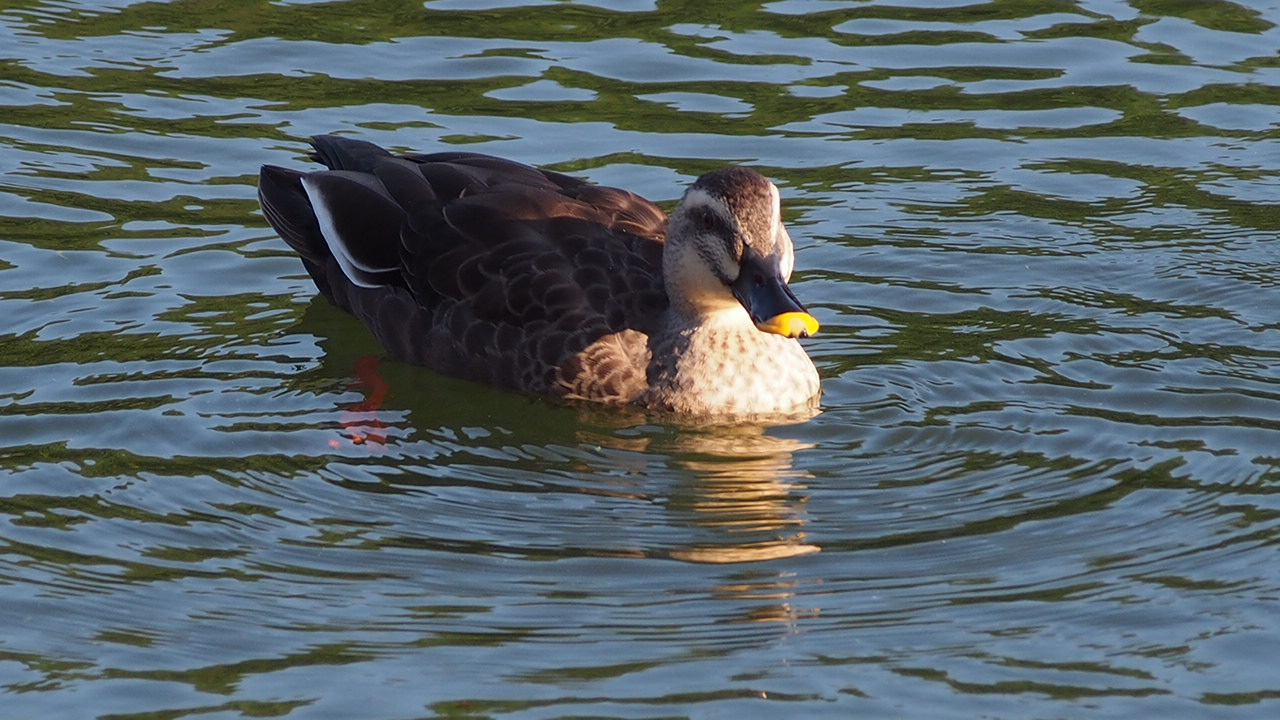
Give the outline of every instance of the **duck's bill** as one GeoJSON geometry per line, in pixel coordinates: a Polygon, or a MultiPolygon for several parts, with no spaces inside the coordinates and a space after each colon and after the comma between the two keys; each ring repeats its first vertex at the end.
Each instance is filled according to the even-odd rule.
{"type": "Polygon", "coordinates": [[[777,269],[777,262],[772,263],[753,257],[745,257],[739,277],[732,287],[735,296],[748,312],[753,322],[759,330],[793,338],[806,337],[817,332],[820,323],[803,307],[777,269]]]}
{"type": "Polygon", "coordinates": [[[762,321],[755,321],[756,327],[762,331],[781,335],[792,338],[807,337],[816,333],[819,328],[819,324],[813,316],[806,312],[786,312],[762,321]]]}

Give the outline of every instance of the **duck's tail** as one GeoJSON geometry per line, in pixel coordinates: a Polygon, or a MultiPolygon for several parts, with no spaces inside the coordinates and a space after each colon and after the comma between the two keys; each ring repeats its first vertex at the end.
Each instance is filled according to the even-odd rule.
{"type": "Polygon", "coordinates": [[[302,259],[306,268],[321,291],[330,300],[334,299],[325,267],[330,263],[331,255],[318,223],[315,212],[302,185],[303,172],[265,164],[260,171],[258,194],[265,217],[279,235],[302,259]]]}

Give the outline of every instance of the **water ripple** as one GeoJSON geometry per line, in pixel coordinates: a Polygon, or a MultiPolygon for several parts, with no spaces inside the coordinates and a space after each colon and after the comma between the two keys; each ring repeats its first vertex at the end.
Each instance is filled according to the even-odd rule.
{"type": "Polygon", "coordinates": [[[771,2],[759,7],[686,3],[442,1],[376,11],[363,2],[178,4],[30,2],[0,11],[0,306],[0,604],[16,619],[0,643],[0,695],[16,716],[57,716],[72,701],[102,717],[275,714],[301,717],[830,716],[1029,717],[1270,716],[1277,700],[1274,550],[1280,541],[1280,364],[1274,198],[1277,12],[1261,4],[1147,2],[771,2]],[[670,205],[693,175],[728,162],[750,162],[778,181],[799,255],[795,289],[824,325],[809,345],[824,378],[823,414],[799,425],[721,429],[678,426],[663,418],[564,407],[452,380],[386,360],[363,328],[315,298],[310,279],[260,218],[252,184],[261,162],[301,168],[305,135],[336,130],[402,149],[465,146],[620,185],[670,205]]]}

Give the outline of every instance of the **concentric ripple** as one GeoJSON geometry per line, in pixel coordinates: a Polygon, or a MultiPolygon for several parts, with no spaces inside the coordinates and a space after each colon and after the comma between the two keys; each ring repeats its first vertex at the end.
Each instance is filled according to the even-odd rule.
{"type": "Polygon", "coordinates": [[[1277,102],[1280,9],[1232,2],[642,2],[212,3],[28,1],[0,11],[0,606],[10,620],[0,641],[0,715],[7,717],[586,717],[1271,718],[1278,712],[1280,400],[1277,102]],[[696,428],[660,417],[563,406],[463,383],[387,360],[365,330],[326,303],[258,213],[254,184],[260,163],[304,167],[307,134],[349,133],[394,148],[486,151],[632,189],[669,207],[694,175],[728,163],[749,163],[779,182],[798,259],[794,288],[824,327],[807,345],[824,375],[823,413],[805,424],[696,428]]]}

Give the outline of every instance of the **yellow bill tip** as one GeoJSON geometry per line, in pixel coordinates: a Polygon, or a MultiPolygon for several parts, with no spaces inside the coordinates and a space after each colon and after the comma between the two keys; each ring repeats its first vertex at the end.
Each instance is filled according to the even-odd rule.
{"type": "Polygon", "coordinates": [[[818,322],[813,316],[806,312],[786,312],[756,323],[756,327],[762,331],[781,335],[792,338],[805,337],[815,334],[820,327],[818,322]]]}

